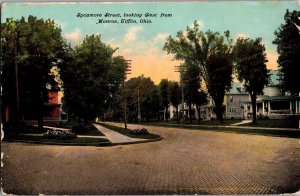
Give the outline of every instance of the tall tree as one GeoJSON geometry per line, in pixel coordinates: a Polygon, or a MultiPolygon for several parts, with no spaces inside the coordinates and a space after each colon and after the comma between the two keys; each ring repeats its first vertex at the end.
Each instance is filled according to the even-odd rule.
{"type": "Polygon", "coordinates": [[[233,48],[233,53],[235,60],[235,65],[236,63],[235,69],[238,75],[238,79],[244,84],[245,89],[249,92],[251,100],[253,114],[252,123],[255,124],[256,122],[256,101],[257,95],[262,94],[264,88],[269,82],[269,71],[266,66],[267,58],[266,59],[265,47],[261,44],[262,39],[260,38],[253,39],[247,38],[248,39],[239,38],[236,44],[233,48]]]}
{"type": "Polygon", "coordinates": [[[201,91],[197,91],[194,97],[195,99],[194,98],[193,102],[196,106],[196,107],[198,114],[198,123],[200,123],[201,119],[200,110],[201,105],[207,104],[207,93],[203,90],[199,90],[201,91]]]}
{"type": "Polygon", "coordinates": [[[2,106],[2,110],[5,111],[9,110],[10,119],[16,119],[15,127],[19,118],[30,119],[38,119],[38,128],[42,129],[43,123],[43,104],[48,101],[48,92],[49,88],[57,88],[57,81],[55,81],[55,77],[50,71],[52,67],[62,63],[62,57],[65,51],[65,47],[66,45],[61,35],[61,29],[51,20],[38,19],[33,16],[29,16],[27,20],[23,17],[19,20],[7,19],[5,23],[2,23],[1,43],[2,59],[1,57],[2,75],[1,80],[3,88],[2,98],[3,102],[2,106]]]}
{"type": "Polygon", "coordinates": [[[130,118],[128,119],[131,121],[137,121],[138,119],[138,110],[139,108],[140,109],[141,115],[142,121],[145,120],[147,121],[156,119],[160,108],[159,89],[149,77],[147,78],[142,75],[141,76],[132,78],[127,81],[125,85],[127,90],[127,100],[130,118]],[[138,103],[140,106],[140,108],[138,107],[138,103]]]}
{"type": "Polygon", "coordinates": [[[232,40],[229,37],[229,31],[226,31],[223,36],[217,32],[213,32],[209,30],[205,32],[199,30],[199,24],[195,20],[193,27],[187,27],[187,30],[185,32],[179,31],[176,37],[174,38],[170,36],[168,37],[163,49],[170,53],[175,54],[174,58],[178,60],[184,60],[187,64],[191,65],[195,65],[199,67],[200,71],[200,76],[203,78],[209,93],[212,97],[216,105],[216,111],[217,116],[221,123],[223,122],[222,112],[221,108],[223,104],[219,104],[220,100],[224,99],[224,96],[219,92],[223,91],[224,92],[228,89],[230,89],[231,83],[232,62],[230,57],[231,47],[232,40]],[[216,61],[217,58],[222,59],[227,59],[219,65],[217,69],[212,69],[212,62],[216,61]],[[212,76],[222,76],[222,81],[217,77],[212,76]],[[225,44],[225,38],[229,42],[225,44]],[[223,89],[216,89],[217,86],[223,89]],[[214,74],[209,73],[213,71],[214,74]],[[217,83],[221,83],[217,85],[217,83]]]}
{"type": "Polygon", "coordinates": [[[167,113],[170,101],[169,96],[169,83],[168,79],[162,79],[159,84],[159,89],[161,104],[164,109],[164,119],[167,123],[168,121],[168,116],[166,115],[167,113]]]}
{"type": "Polygon", "coordinates": [[[186,102],[187,102],[189,109],[189,113],[190,123],[192,123],[192,118],[191,114],[192,108],[192,104],[196,105],[197,112],[200,114],[200,106],[204,104],[206,100],[203,100],[202,93],[200,95],[201,86],[200,67],[194,64],[185,64],[185,71],[181,72],[182,76],[182,81],[184,85],[184,97],[186,102]]]}
{"type": "Polygon", "coordinates": [[[181,89],[178,82],[172,81],[170,81],[169,86],[169,97],[171,105],[173,105],[176,109],[176,119],[177,123],[179,122],[178,107],[180,103],[182,98],[180,97],[182,96],[181,89]]]}
{"type": "Polygon", "coordinates": [[[73,50],[71,52],[68,62],[60,67],[64,90],[64,107],[69,114],[84,120],[85,123],[94,119],[98,116],[103,113],[103,111],[108,105],[115,93],[119,88],[125,77],[125,71],[128,65],[125,59],[121,56],[113,57],[113,53],[117,50],[102,42],[100,36],[90,35],[92,36],[86,36],[82,43],[73,50]]]}
{"type": "Polygon", "coordinates": [[[284,91],[288,91],[292,94],[297,96],[300,91],[300,79],[299,74],[300,68],[299,70],[300,60],[300,33],[298,28],[300,27],[300,21],[298,17],[300,16],[300,11],[295,11],[295,10],[291,12],[287,10],[284,16],[285,23],[280,25],[280,26],[274,33],[276,37],[273,43],[277,45],[277,52],[280,54],[277,61],[279,65],[279,70],[282,74],[283,78],[282,86],[284,91]]]}

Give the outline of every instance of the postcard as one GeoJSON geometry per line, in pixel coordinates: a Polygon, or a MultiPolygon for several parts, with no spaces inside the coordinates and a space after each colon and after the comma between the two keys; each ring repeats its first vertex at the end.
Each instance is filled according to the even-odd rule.
{"type": "Polygon", "coordinates": [[[107,1],[29,2],[1,2],[1,177],[1,194],[28,195],[44,194],[49,195],[196,195],[215,195],[298,194],[300,187],[300,79],[299,75],[300,53],[300,1],[183,1],[167,2],[107,1]]]}

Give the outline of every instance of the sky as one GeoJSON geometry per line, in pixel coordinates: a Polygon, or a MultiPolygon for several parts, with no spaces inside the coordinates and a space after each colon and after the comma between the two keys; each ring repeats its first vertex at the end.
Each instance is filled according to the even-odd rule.
{"type": "Polygon", "coordinates": [[[217,1],[211,2],[201,1],[199,2],[150,2],[146,3],[142,2],[96,3],[71,3],[55,2],[47,3],[43,2],[37,3],[6,3],[2,5],[2,23],[7,18],[19,19],[31,15],[45,19],[51,18],[62,28],[62,36],[73,46],[80,44],[86,35],[96,34],[100,35],[103,42],[108,44],[114,48],[119,48],[114,55],[122,55],[126,59],[131,60],[132,71],[128,78],[135,77],[143,74],[146,77],[150,77],[157,84],[164,78],[179,81],[179,76],[174,67],[181,63],[173,60],[173,55],[162,50],[167,37],[170,35],[174,37],[178,31],[183,31],[197,19],[202,31],[210,30],[222,33],[229,29],[232,38],[235,40],[239,37],[244,37],[251,38],[262,37],[266,50],[268,61],[267,65],[269,69],[277,70],[277,62],[278,55],[276,49],[276,45],[271,44],[275,38],[274,31],[284,22],[283,17],[287,9],[292,10],[299,10],[300,6],[300,1],[217,1]],[[119,23],[98,23],[99,19],[108,20],[115,20],[119,23]],[[129,21],[136,19],[137,23],[121,23],[122,19],[129,21]],[[112,14],[120,14],[120,16],[111,16],[105,17],[105,13],[112,14]],[[151,23],[141,23],[140,19],[151,20],[151,23]],[[84,17],[88,14],[99,14],[95,17],[84,17]],[[158,16],[146,17],[146,13],[154,14],[158,16]],[[136,17],[139,13],[143,17],[136,17]],[[125,17],[124,14],[130,15],[125,17]],[[166,14],[161,17],[161,14],[166,14]]]}

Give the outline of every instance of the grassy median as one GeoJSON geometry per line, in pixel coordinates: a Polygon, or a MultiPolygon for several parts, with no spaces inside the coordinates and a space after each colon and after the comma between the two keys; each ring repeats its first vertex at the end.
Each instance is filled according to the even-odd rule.
{"type": "Polygon", "coordinates": [[[150,139],[156,139],[161,137],[158,135],[153,134],[149,133],[150,134],[145,134],[141,135],[133,134],[131,129],[127,129],[127,131],[125,128],[117,126],[107,124],[103,123],[98,123],[102,126],[108,129],[115,131],[119,133],[127,136],[133,138],[150,139]]]}

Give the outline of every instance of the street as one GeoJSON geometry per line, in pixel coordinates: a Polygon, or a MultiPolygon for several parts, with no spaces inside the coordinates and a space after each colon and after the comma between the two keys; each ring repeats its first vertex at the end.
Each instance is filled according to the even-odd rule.
{"type": "MultiPolygon", "coordinates": [[[[4,153],[3,184],[3,192],[13,194],[275,194],[299,191],[300,185],[300,148],[299,139],[278,137],[194,130],[174,128],[154,127],[146,126],[150,132],[161,135],[164,139],[158,142],[108,147],[58,146],[12,143],[2,143],[2,149],[4,153]]],[[[137,125],[129,125],[129,128],[133,128],[137,125]]]]}

